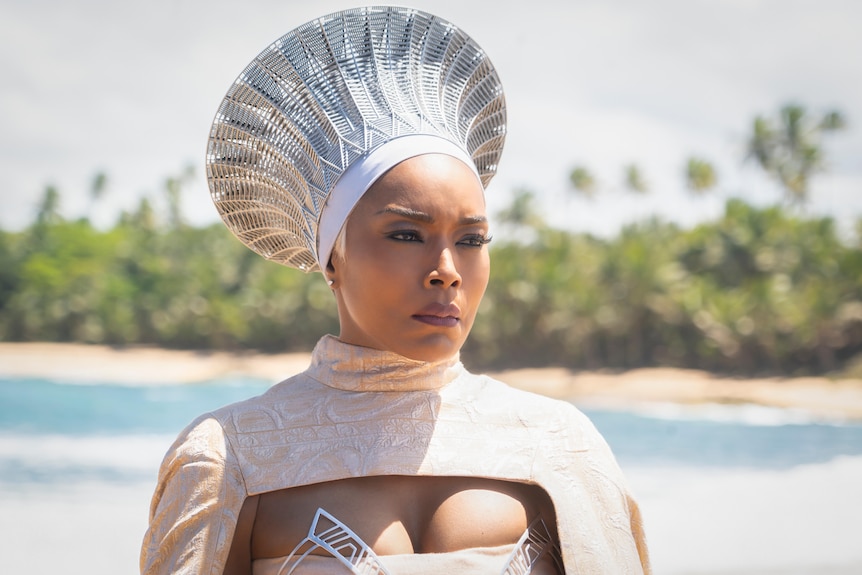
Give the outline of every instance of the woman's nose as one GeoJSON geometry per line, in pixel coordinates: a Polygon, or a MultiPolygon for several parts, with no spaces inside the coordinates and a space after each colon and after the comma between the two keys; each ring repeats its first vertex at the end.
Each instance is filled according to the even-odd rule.
{"type": "Polygon", "coordinates": [[[442,287],[446,288],[460,286],[461,277],[457,270],[452,252],[449,248],[443,248],[438,256],[436,264],[426,278],[426,286],[431,287],[442,287]]]}

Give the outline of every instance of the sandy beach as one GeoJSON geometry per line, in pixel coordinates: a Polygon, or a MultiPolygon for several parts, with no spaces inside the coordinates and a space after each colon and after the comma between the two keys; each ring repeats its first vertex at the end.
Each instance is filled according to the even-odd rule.
{"type": "MultiPolygon", "coordinates": [[[[727,404],[750,404],[803,411],[818,417],[857,420],[862,420],[862,379],[833,380],[818,377],[741,379],[718,377],[703,371],[665,368],[639,369],[621,373],[575,372],[560,368],[513,370],[488,374],[516,387],[590,406],[607,407],[625,407],[667,404],[695,405],[708,403],[727,404]]],[[[302,371],[310,363],[307,353],[274,354],[179,351],[145,347],[116,348],[94,345],[39,343],[0,343],[0,377],[44,377],[58,380],[139,384],[192,383],[240,375],[276,382],[302,371]]]]}

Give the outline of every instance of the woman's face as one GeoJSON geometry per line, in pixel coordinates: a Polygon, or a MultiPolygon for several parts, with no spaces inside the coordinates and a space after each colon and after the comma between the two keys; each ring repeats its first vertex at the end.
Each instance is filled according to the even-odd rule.
{"type": "Polygon", "coordinates": [[[340,339],[347,343],[394,352],[412,359],[430,361],[448,358],[460,349],[470,331],[489,278],[488,226],[482,185],[471,170],[459,160],[440,154],[429,154],[409,159],[392,168],[367,191],[357,204],[346,225],[345,254],[334,253],[328,275],[336,293],[341,330],[340,339]]]}

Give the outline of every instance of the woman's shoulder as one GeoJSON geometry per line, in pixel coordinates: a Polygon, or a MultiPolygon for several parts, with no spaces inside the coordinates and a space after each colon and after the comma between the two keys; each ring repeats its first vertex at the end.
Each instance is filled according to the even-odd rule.
{"type": "Polygon", "coordinates": [[[310,387],[308,378],[301,373],[275,384],[261,394],[227,404],[199,415],[192,419],[181,433],[180,436],[206,436],[230,434],[236,431],[238,427],[245,427],[257,421],[258,425],[267,419],[265,415],[275,410],[284,410],[283,402],[291,403],[290,398],[299,398],[302,394],[302,390],[310,387]]]}
{"type": "Polygon", "coordinates": [[[585,428],[592,432],[595,428],[588,417],[575,406],[572,402],[520,388],[514,387],[489,375],[470,375],[473,389],[479,391],[475,395],[476,399],[488,404],[496,405],[501,409],[514,413],[529,423],[546,427],[585,428]]]}

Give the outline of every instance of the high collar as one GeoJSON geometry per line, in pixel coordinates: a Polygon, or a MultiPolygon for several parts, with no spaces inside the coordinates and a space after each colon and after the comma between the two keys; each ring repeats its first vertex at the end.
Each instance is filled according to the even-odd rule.
{"type": "Polygon", "coordinates": [[[333,336],[327,335],[320,340],[313,351],[311,364],[306,374],[317,381],[329,387],[347,391],[423,391],[440,389],[458,377],[464,370],[457,354],[442,361],[428,362],[413,360],[391,352],[353,345],[342,342],[333,336]]]}

